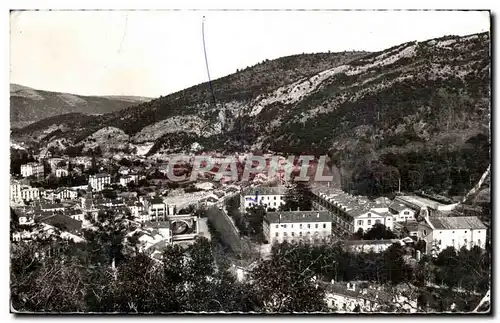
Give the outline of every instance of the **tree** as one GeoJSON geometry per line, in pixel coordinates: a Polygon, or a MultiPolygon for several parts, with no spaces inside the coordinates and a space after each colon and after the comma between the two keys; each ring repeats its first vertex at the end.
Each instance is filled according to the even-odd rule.
{"type": "Polygon", "coordinates": [[[271,259],[261,261],[257,267],[251,272],[251,278],[254,282],[253,286],[255,294],[257,305],[263,312],[301,312],[326,311],[326,304],[324,300],[324,290],[321,284],[314,282],[314,273],[310,268],[315,262],[320,260],[321,255],[311,263],[300,260],[300,254],[296,250],[296,245],[284,243],[277,246],[274,250],[271,259]]]}
{"type": "Polygon", "coordinates": [[[374,226],[363,235],[363,239],[368,240],[393,239],[396,238],[395,234],[383,224],[377,222],[374,226]]]}
{"type": "Polygon", "coordinates": [[[284,199],[285,203],[279,207],[283,211],[290,210],[294,211],[299,210],[307,211],[312,209],[312,201],[311,197],[312,195],[310,185],[308,182],[300,181],[295,181],[288,189],[285,195],[284,199]]]}

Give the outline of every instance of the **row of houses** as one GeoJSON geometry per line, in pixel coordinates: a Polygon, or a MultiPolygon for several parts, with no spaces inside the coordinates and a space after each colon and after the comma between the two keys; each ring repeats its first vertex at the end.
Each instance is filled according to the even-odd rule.
{"type": "MultiPolygon", "coordinates": [[[[382,224],[390,230],[398,229],[414,239],[424,241],[426,253],[436,254],[448,247],[460,248],[485,247],[487,234],[487,226],[474,216],[457,216],[452,213],[457,204],[433,200],[427,195],[401,195],[392,200],[381,198],[371,201],[364,197],[354,196],[337,189],[326,188],[326,191],[312,189],[313,210],[303,211],[267,212],[263,222],[263,230],[266,241],[270,243],[297,240],[316,242],[328,241],[332,238],[346,238],[361,229],[366,232],[377,224],[382,224]]],[[[275,200],[279,206],[284,204],[285,188],[281,187],[259,187],[243,189],[240,198],[240,205],[244,209],[253,205],[262,205],[269,208],[273,206],[275,200]]],[[[392,243],[387,242],[382,243],[374,241],[371,247],[375,250],[382,250],[392,243]]]]}

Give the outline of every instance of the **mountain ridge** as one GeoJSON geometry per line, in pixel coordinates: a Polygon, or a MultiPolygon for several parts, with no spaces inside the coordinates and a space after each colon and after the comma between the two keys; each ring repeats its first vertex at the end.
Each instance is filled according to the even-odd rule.
{"type": "Polygon", "coordinates": [[[22,127],[46,118],[69,113],[76,113],[93,114],[97,115],[111,112],[123,109],[139,103],[142,103],[152,99],[144,97],[122,96],[100,96],[84,95],[36,89],[15,83],[10,83],[10,110],[11,128],[17,128],[22,127]]]}
{"type": "Polygon", "coordinates": [[[364,176],[372,176],[385,167],[396,167],[400,172],[403,186],[413,186],[409,173],[414,172],[424,173],[423,177],[440,191],[450,189],[450,174],[457,171],[466,183],[466,173],[472,176],[470,180],[477,181],[489,163],[489,135],[490,87],[490,40],[488,32],[464,36],[446,36],[421,42],[411,41],[374,53],[330,53],[299,55],[264,62],[212,82],[218,102],[217,107],[212,107],[208,83],[203,83],[158,99],[120,111],[100,116],[85,118],[70,116],[48,120],[24,128],[20,133],[38,133],[58,123],[67,129],[56,134],[54,138],[67,136],[69,129],[75,135],[74,143],[82,143],[94,133],[106,127],[119,129],[127,135],[129,144],[152,144],[149,154],[176,153],[189,150],[192,142],[198,142],[206,149],[224,152],[249,151],[256,149],[287,154],[307,153],[316,155],[329,154],[334,165],[339,168],[346,178],[356,181],[364,176]],[[430,166],[425,169],[414,158],[425,160],[430,166]],[[469,154],[479,156],[477,161],[470,159],[469,154]],[[452,161],[463,166],[447,166],[452,161]],[[477,145],[470,144],[474,139],[477,145]]]}

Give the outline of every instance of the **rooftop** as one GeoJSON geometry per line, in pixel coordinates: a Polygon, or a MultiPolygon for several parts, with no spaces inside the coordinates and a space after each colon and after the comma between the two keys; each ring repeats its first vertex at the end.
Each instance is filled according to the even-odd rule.
{"type": "Polygon", "coordinates": [[[476,216],[463,216],[459,217],[441,217],[429,218],[429,222],[433,225],[435,229],[485,229],[487,228],[483,222],[476,216]]]}
{"type": "Polygon", "coordinates": [[[109,177],[110,175],[106,173],[99,173],[95,175],[90,175],[90,178],[100,178],[109,177]]]}
{"type": "Polygon", "coordinates": [[[144,221],[144,226],[148,228],[156,229],[165,228],[170,228],[170,221],[162,221],[156,222],[146,221],[145,223],[144,221]]]}
{"type": "Polygon", "coordinates": [[[282,186],[274,187],[263,187],[257,186],[259,187],[249,187],[245,188],[242,192],[242,195],[250,195],[254,196],[257,194],[261,196],[264,195],[285,195],[287,190],[286,187],[282,186]]]}
{"type": "Polygon", "coordinates": [[[80,230],[82,226],[82,222],[75,220],[68,216],[60,214],[54,214],[54,215],[40,219],[40,222],[59,228],[61,230],[65,231],[72,232],[80,230]]]}
{"type": "Polygon", "coordinates": [[[402,196],[397,196],[394,201],[400,201],[408,203],[415,206],[419,208],[426,207],[428,207],[436,209],[443,206],[447,205],[431,199],[425,197],[414,195],[400,195],[402,196]]]}
{"type": "Polygon", "coordinates": [[[265,220],[270,223],[289,223],[312,222],[331,222],[332,218],[330,213],[326,211],[287,211],[285,212],[268,212],[265,216],[265,220]]]}

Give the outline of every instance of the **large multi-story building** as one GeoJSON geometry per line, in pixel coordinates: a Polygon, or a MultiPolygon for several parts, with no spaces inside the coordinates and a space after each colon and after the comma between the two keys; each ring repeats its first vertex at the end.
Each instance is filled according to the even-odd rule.
{"type": "Polygon", "coordinates": [[[285,204],[284,198],[286,193],[286,188],[283,186],[279,186],[277,187],[250,187],[246,188],[241,192],[240,197],[240,206],[243,212],[248,208],[255,205],[261,205],[266,208],[272,208],[277,210],[280,206],[285,204]]]}
{"type": "Polygon", "coordinates": [[[157,196],[152,198],[146,198],[143,200],[144,206],[144,211],[141,216],[140,220],[141,222],[152,221],[152,222],[159,221],[166,221],[168,213],[167,205],[161,197],[157,196]]]}
{"type": "Polygon", "coordinates": [[[40,190],[39,188],[26,186],[21,189],[21,196],[22,200],[27,201],[32,201],[40,199],[40,190]]]}
{"type": "Polygon", "coordinates": [[[485,247],[487,236],[487,228],[484,224],[478,217],[474,216],[442,217],[431,217],[427,216],[425,220],[419,223],[418,230],[418,237],[426,242],[426,253],[437,254],[448,247],[453,247],[458,250],[463,247],[469,249],[475,246],[482,248],[485,247]]]}
{"type": "Polygon", "coordinates": [[[263,222],[263,232],[266,240],[270,243],[276,242],[280,243],[286,240],[289,241],[322,242],[329,241],[332,231],[331,213],[324,211],[287,211],[285,212],[268,212],[265,216],[263,222]]]}
{"type": "Polygon", "coordinates": [[[385,207],[375,202],[371,202],[364,197],[351,195],[340,190],[331,188],[333,189],[328,189],[326,193],[321,191],[313,190],[312,200],[313,208],[317,210],[330,212],[332,219],[332,230],[335,235],[340,236],[347,236],[361,229],[366,232],[378,223],[384,224],[388,228],[392,230],[394,221],[393,216],[389,211],[389,208],[385,207]]]}
{"type": "Polygon", "coordinates": [[[111,183],[111,178],[109,174],[105,173],[99,173],[95,175],[91,175],[89,178],[89,184],[95,192],[96,191],[102,191],[106,185],[110,185],[111,183]]]}
{"type": "Polygon", "coordinates": [[[19,202],[22,201],[21,192],[21,191],[23,185],[17,181],[13,180],[10,184],[10,197],[11,201],[15,202],[19,202]]]}
{"type": "Polygon", "coordinates": [[[22,165],[21,166],[21,175],[24,177],[28,177],[33,176],[38,178],[44,176],[44,169],[43,164],[39,163],[32,162],[22,165]]]}

